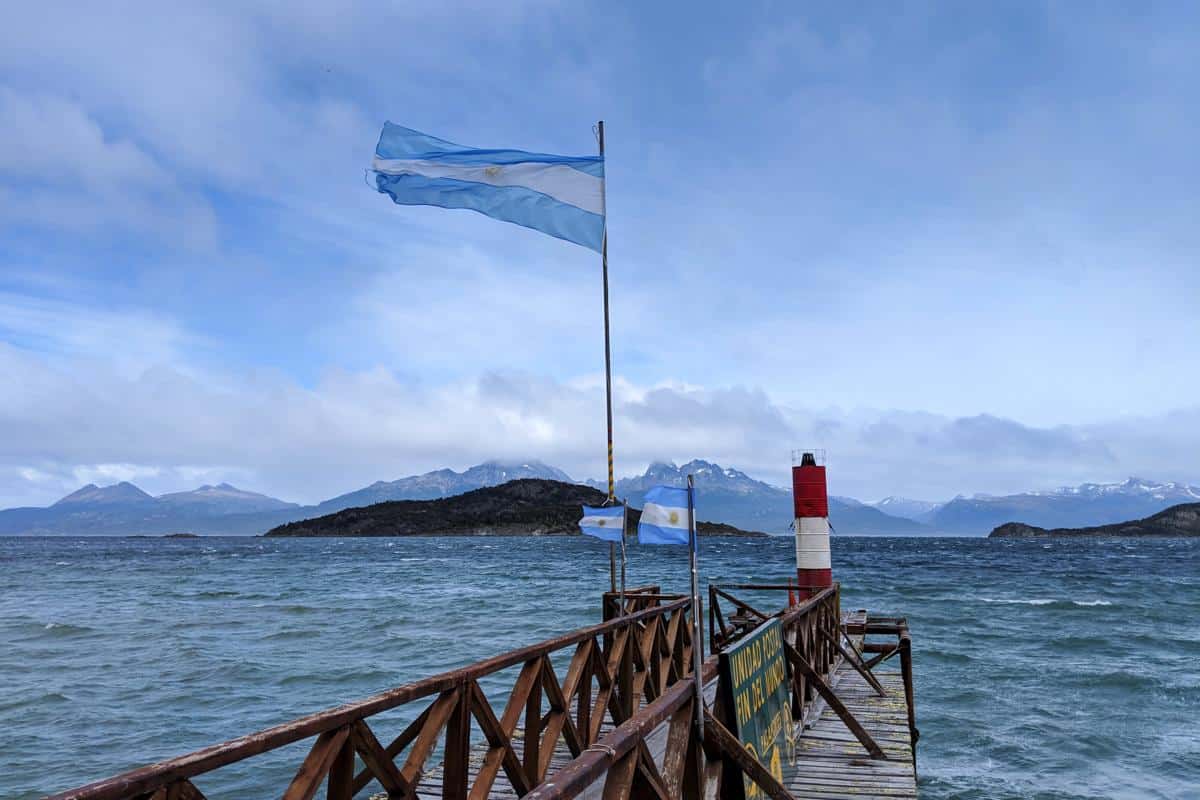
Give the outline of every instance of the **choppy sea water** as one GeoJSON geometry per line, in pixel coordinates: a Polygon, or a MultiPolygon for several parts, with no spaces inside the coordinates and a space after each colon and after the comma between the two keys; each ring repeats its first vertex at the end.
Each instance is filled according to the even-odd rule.
{"type": "MultiPolygon", "coordinates": [[[[596,621],[608,571],[606,549],[589,539],[520,537],[305,540],[222,539],[0,539],[0,798],[32,798],[185,752],[596,621]]],[[[1200,541],[909,539],[835,537],[832,550],[844,607],[908,616],[914,639],[921,792],[925,798],[1200,798],[1200,541]]],[[[777,581],[789,576],[793,557],[791,540],[714,539],[700,545],[704,581],[777,581]]],[[[277,797],[308,744],[196,780],[210,797],[277,797]]],[[[674,591],[687,589],[686,555],[677,548],[631,548],[629,584],[657,582],[674,591]]]]}

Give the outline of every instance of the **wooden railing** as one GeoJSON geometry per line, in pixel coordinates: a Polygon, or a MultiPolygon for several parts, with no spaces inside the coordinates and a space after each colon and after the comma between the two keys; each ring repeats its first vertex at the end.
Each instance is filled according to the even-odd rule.
{"type": "Polygon", "coordinates": [[[905,692],[909,733],[915,766],[917,746],[920,736],[916,723],[911,637],[906,618],[864,615],[860,621],[848,623],[846,629],[849,634],[861,634],[864,638],[862,652],[874,654],[863,665],[869,670],[898,655],[900,663],[900,670],[905,692]],[[880,636],[889,641],[870,640],[880,636]],[[895,643],[889,640],[895,636],[895,643]]]}
{"type": "Polygon", "coordinates": [[[310,800],[324,782],[331,800],[348,800],[376,780],[390,798],[411,799],[437,790],[423,783],[431,757],[441,751],[440,795],[449,800],[481,800],[488,796],[502,772],[516,795],[526,795],[546,777],[555,748],[563,741],[573,757],[583,755],[597,742],[606,719],[618,726],[636,716],[644,705],[692,692],[691,665],[690,599],[661,602],[642,597],[642,610],[455,670],[182,756],[54,795],[52,800],[117,800],[121,798],[163,800],[203,800],[197,780],[221,768],[310,738],[315,740],[283,794],[284,800],[310,800]],[[386,745],[379,740],[373,718],[391,709],[427,702],[418,715],[386,745]],[[519,666],[519,672],[502,712],[497,714],[479,681],[519,666]],[[572,652],[561,681],[551,657],[572,652]],[[483,751],[482,764],[471,765],[473,738],[483,751]]]}
{"type": "Polygon", "coordinates": [[[602,596],[602,616],[605,621],[624,615],[635,613],[667,603],[682,599],[686,599],[686,595],[662,593],[660,585],[646,585],[635,587],[628,587],[622,592],[605,592],[602,596]]]}
{"type": "Polygon", "coordinates": [[[795,590],[794,586],[775,584],[729,584],[709,586],[709,609],[710,649],[715,653],[771,618],[780,617],[786,642],[803,663],[798,666],[792,656],[793,718],[807,722],[820,708],[820,695],[814,674],[827,683],[840,654],[837,645],[842,631],[839,588],[836,584],[797,604],[767,613],[734,592],[774,593],[780,601],[795,590]]]}
{"type": "Polygon", "coordinates": [[[831,586],[809,599],[769,615],[732,592],[776,593],[793,592],[794,586],[768,584],[740,584],[736,585],[709,585],[709,612],[711,648],[715,651],[734,641],[773,616],[778,616],[783,623],[786,655],[791,667],[793,716],[804,728],[814,721],[827,706],[835,712],[872,758],[883,759],[885,754],[863,725],[849,711],[831,688],[832,673],[839,662],[848,663],[881,697],[886,693],[871,669],[899,654],[914,764],[919,732],[916,725],[910,637],[905,618],[868,616],[864,610],[852,620],[843,623],[838,585],[831,586]],[[896,636],[895,644],[868,640],[868,636],[896,636]],[[862,636],[862,648],[858,650],[850,639],[851,635],[862,636]],[[869,660],[863,653],[875,654],[869,660]]]}
{"type": "MultiPolygon", "coordinates": [[[[775,800],[792,800],[791,795],[744,747],[730,729],[730,711],[716,706],[697,712],[695,689],[681,681],[533,790],[523,800],[571,800],[585,793],[611,800],[639,797],[672,800],[725,797],[721,787],[734,778],[740,791],[743,772],[775,800]],[[662,751],[652,756],[646,744],[651,732],[659,731],[667,724],[662,751]],[[696,713],[704,713],[703,740],[695,723],[696,713]]],[[[788,590],[786,585],[709,586],[710,651],[715,652],[775,616],[783,621],[788,659],[792,667],[793,718],[797,719],[816,707],[827,679],[838,658],[838,650],[824,635],[826,631],[841,635],[838,586],[833,586],[803,603],[770,614],[733,595],[739,590],[766,591],[788,590]]],[[[714,655],[703,663],[702,680],[709,685],[718,677],[718,658],[714,655]]],[[[658,587],[640,587],[638,591],[647,597],[656,595],[658,587]]],[[[626,606],[638,601],[626,590],[626,606]]],[[[713,685],[712,698],[721,696],[713,685]]]]}
{"type": "MultiPolygon", "coordinates": [[[[390,798],[409,800],[437,795],[450,800],[483,800],[494,792],[529,800],[570,800],[584,794],[610,799],[694,800],[725,797],[722,787],[735,778],[738,797],[743,773],[775,800],[792,800],[790,793],[746,750],[730,730],[730,713],[715,702],[718,659],[714,654],[703,663],[701,676],[709,701],[698,704],[692,665],[691,600],[662,594],[656,585],[625,590],[624,609],[616,593],[604,596],[605,622],[324,712],[56,795],[50,800],[204,800],[194,780],[221,768],[308,739],[316,739],[283,794],[284,800],[310,800],[324,782],[330,800],[349,800],[376,780],[390,798]],[[376,736],[377,715],[410,704],[426,706],[385,747],[376,736]],[[481,687],[481,681],[520,667],[499,717],[481,687]],[[571,760],[552,770],[554,753],[565,746],[571,760]],[[563,662],[571,654],[561,682],[555,670],[554,655],[563,662]],[[427,764],[440,752],[441,764],[427,770],[427,764]]],[[[785,655],[790,666],[794,720],[808,721],[830,706],[843,720],[872,758],[884,758],[883,752],[830,689],[832,672],[845,659],[882,693],[869,668],[900,653],[914,749],[917,735],[912,707],[911,665],[907,627],[902,619],[862,617],[843,627],[836,585],[799,604],[767,614],[733,592],[782,592],[787,586],[746,584],[709,587],[710,636],[714,653],[768,619],[779,618],[784,626],[785,655]],[[859,651],[845,634],[896,634],[896,645],[868,643],[859,651]],[[868,662],[861,652],[877,653],[868,662]]]]}
{"type": "MultiPolygon", "coordinates": [[[[632,797],[671,800],[717,796],[722,763],[720,759],[707,759],[697,738],[695,690],[692,681],[680,681],[525,796],[522,800],[572,800],[599,782],[604,800],[627,800],[632,797]],[[658,759],[649,751],[648,738],[664,723],[669,723],[663,752],[658,759]],[[713,787],[712,795],[704,791],[705,785],[713,787]]],[[[704,663],[702,677],[706,683],[716,676],[717,662],[714,656],[704,663]]],[[[738,742],[735,749],[745,752],[738,742]]],[[[705,711],[706,721],[712,718],[705,711]]]]}

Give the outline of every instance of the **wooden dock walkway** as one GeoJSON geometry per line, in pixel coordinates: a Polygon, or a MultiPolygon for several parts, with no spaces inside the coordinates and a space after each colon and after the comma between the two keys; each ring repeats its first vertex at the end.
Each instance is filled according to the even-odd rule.
{"type": "MultiPolygon", "coordinates": [[[[819,701],[805,728],[796,724],[794,756],[783,764],[784,785],[796,800],[825,800],[879,798],[902,800],[917,797],[917,780],[908,720],[905,690],[901,674],[897,669],[879,668],[873,673],[887,693],[882,698],[844,658],[835,667],[829,682],[837,696],[883,750],[887,760],[872,759],[831,707],[819,701]]],[[[418,793],[420,800],[442,800],[442,765],[438,764],[422,779],[418,793]]],[[[665,722],[646,737],[646,745],[658,765],[662,767],[667,744],[668,726],[665,722]]],[[[518,800],[519,795],[500,773],[487,796],[496,800],[518,800]]],[[[560,739],[547,774],[552,775],[573,760],[569,750],[560,739]]],[[[485,761],[486,742],[472,750],[469,767],[472,782],[485,761]]],[[[599,780],[580,795],[581,800],[600,800],[604,781],[599,780]]],[[[711,704],[715,697],[717,681],[706,684],[706,702],[711,704]]],[[[856,647],[861,647],[863,636],[850,637],[856,647]]],[[[602,736],[613,729],[607,722],[601,729],[602,736]]],[[[386,800],[387,794],[374,795],[372,800],[386,800]]],[[[513,739],[524,740],[521,730],[517,730],[513,739]]]]}
{"type": "MultiPolygon", "coordinates": [[[[328,800],[352,800],[378,792],[402,800],[631,800],[715,800],[739,796],[746,780],[774,800],[917,797],[914,752],[918,736],[912,692],[912,646],[905,619],[841,612],[837,584],[770,614],[757,609],[766,593],[794,592],[790,584],[710,585],[709,650],[719,652],[756,631],[775,633],[772,646],[789,664],[785,702],[800,719],[786,748],[767,744],[777,779],[731,729],[730,687],[717,687],[731,666],[711,654],[701,666],[705,687],[703,742],[697,736],[692,630],[693,598],[661,594],[656,586],[627,589],[623,596],[605,593],[605,621],[342,705],[61,792],[45,800],[203,800],[208,776],[224,767],[307,742],[311,744],[282,795],[285,800],[311,800],[324,785],[328,800]],[[385,713],[408,707],[403,723],[385,713]],[[506,701],[495,690],[512,682],[506,701]]],[[[743,681],[741,691],[763,693],[768,670],[781,677],[783,661],[756,649],[759,675],[743,681]]],[[[787,711],[777,703],[771,715],[787,711]]]]}
{"type": "Polygon", "coordinates": [[[909,730],[903,682],[898,671],[879,670],[874,673],[888,694],[880,698],[863,678],[847,664],[843,663],[835,674],[834,690],[849,710],[883,749],[888,760],[872,760],[831,708],[825,708],[815,723],[801,734],[797,744],[795,761],[785,765],[783,783],[797,800],[832,800],[836,798],[884,797],[889,798],[917,798],[916,773],[909,730]]]}

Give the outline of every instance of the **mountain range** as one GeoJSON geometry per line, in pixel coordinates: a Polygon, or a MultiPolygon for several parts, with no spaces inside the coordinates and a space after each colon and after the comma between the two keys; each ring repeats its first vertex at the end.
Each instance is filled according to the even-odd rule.
{"type": "Polygon", "coordinates": [[[241,490],[227,483],[201,486],[195,490],[152,496],[128,481],[104,487],[89,484],[64,497],[49,507],[25,507],[0,510],[0,535],[118,535],[190,532],[199,533],[260,533],[260,518],[283,517],[301,510],[301,506],[257,493],[241,490]]]}
{"type": "MultiPolygon", "coordinates": [[[[127,481],[102,488],[90,483],[48,507],[0,509],[0,535],[113,535],[178,533],[256,535],[280,525],[382,502],[401,500],[436,500],[521,479],[542,479],[607,488],[602,481],[575,482],[562,470],[538,461],[512,462],[489,461],[459,472],[443,469],[390,481],[381,481],[313,505],[299,505],[237,488],[227,483],[153,496],[127,481]]],[[[830,496],[830,522],[836,534],[905,536],[939,533],[982,536],[1001,524],[1014,521],[1045,528],[1095,526],[1149,516],[1175,504],[1200,501],[1200,487],[1132,478],[1122,483],[1094,484],[1001,496],[957,497],[943,504],[892,496],[871,504],[841,496],[830,496]]],[[[700,459],[680,465],[656,461],[642,474],[617,481],[616,495],[639,507],[648,488],[658,484],[683,486],[689,473],[695,477],[698,511],[704,518],[749,530],[786,534],[792,522],[791,490],[759,481],[738,470],[700,459]]]]}
{"type": "Polygon", "coordinates": [[[1014,521],[1045,528],[1071,528],[1104,525],[1147,517],[1176,504],[1200,501],[1200,487],[1171,482],[1158,482],[1132,477],[1123,482],[1107,484],[1087,483],[1078,486],[1004,496],[957,497],[916,517],[919,521],[939,531],[955,533],[982,534],[1002,524],[1014,521]]]}
{"type": "Polygon", "coordinates": [[[369,505],[380,502],[399,500],[429,500],[449,497],[477,489],[500,485],[509,481],[532,478],[554,480],[566,483],[573,483],[572,479],[563,471],[538,461],[522,463],[504,463],[495,460],[470,467],[461,474],[447,468],[388,482],[378,481],[367,487],[326,500],[315,507],[322,514],[349,508],[369,505]]]}

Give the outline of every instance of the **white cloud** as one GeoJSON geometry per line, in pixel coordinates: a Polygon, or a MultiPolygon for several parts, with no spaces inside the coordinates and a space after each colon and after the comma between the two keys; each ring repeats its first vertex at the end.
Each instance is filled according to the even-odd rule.
{"type": "MultiPolygon", "coordinates": [[[[64,357],[52,366],[40,353],[0,344],[0,372],[11,378],[0,399],[0,504],[48,502],[86,482],[133,480],[152,493],[226,480],[291,499],[313,502],[372,482],[445,466],[460,468],[487,458],[539,458],[581,478],[603,475],[605,430],[602,386],[590,375],[569,382],[528,373],[494,372],[473,379],[412,383],[382,369],[331,372],[307,388],[279,375],[210,373],[155,365],[136,374],[94,354],[64,357]]],[[[816,445],[828,449],[833,491],[869,499],[893,493],[940,499],[958,493],[1014,491],[1091,480],[1114,480],[1135,472],[1151,477],[1200,481],[1191,453],[1200,447],[1200,408],[1155,418],[1120,420],[1097,426],[1038,428],[987,415],[965,418],[892,411],[817,409],[780,406],[763,390],[733,387],[644,386],[617,380],[616,459],[620,474],[640,473],[651,460],[709,458],[779,484],[786,483],[791,448],[816,445]]]]}
{"type": "Polygon", "coordinates": [[[156,158],[128,139],[111,137],[79,103],[49,94],[24,94],[0,84],[0,227],[30,226],[90,234],[113,235],[113,227],[194,247],[210,247],[216,238],[214,212],[198,194],[182,189],[177,180],[156,158]]]}
{"type": "Polygon", "coordinates": [[[162,467],[134,464],[116,464],[102,463],[76,466],[73,471],[72,476],[77,483],[85,484],[94,483],[104,485],[126,481],[131,482],[140,480],[144,481],[159,477],[163,471],[162,467]]]}
{"type": "Polygon", "coordinates": [[[89,116],[79,104],[48,95],[25,96],[8,87],[0,87],[0,118],[3,122],[4,147],[0,149],[0,171],[22,178],[69,180],[84,185],[164,183],[169,178],[153,159],[128,140],[107,140],[99,124],[89,116]]]}
{"type": "Polygon", "coordinates": [[[5,341],[39,353],[50,363],[59,362],[77,370],[81,378],[90,372],[92,365],[99,364],[125,375],[138,374],[152,366],[180,361],[186,348],[192,350],[202,341],[199,337],[185,332],[174,320],[138,309],[106,309],[12,292],[0,292],[0,348],[5,341]]]}

